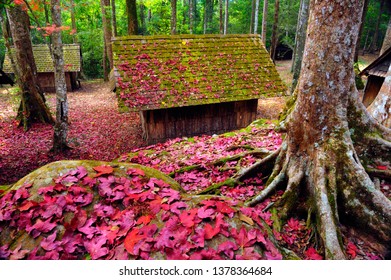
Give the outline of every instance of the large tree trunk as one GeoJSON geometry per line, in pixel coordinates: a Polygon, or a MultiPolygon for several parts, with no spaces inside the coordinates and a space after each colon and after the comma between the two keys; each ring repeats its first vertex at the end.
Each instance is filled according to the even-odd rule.
{"type": "Polygon", "coordinates": [[[274,20],[272,34],[271,44],[270,51],[270,55],[274,63],[275,60],[276,50],[278,43],[278,28],[279,10],[279,0],[275,0],[275,7],[274,20]]]}
{"type": "Polygon", "coordinates": [[[136,0],[126,0],[126,4],[128,17],[127,16],[128,22],[128,35],[137,35],[138,33],[138,28],[137,11],[136,0]]]}
{"type": "Polygon", "coordinates": [[[388,50],[391,46],[391,18],[390,18],[387,29],[380,53],[381,56],[386,50],[388,50]]]}
{"type": "Polygon", "coordinates": [[[20,120],[20,124],[26,130],[32,125],[30,124],[37,122],[53,124],[54,121],[48,108],[45,103],[45,99],[37,78],[37,70],[33,54],[29,30],[30,24],[29,18],[26,12],[25,13],[19,5],[7,7],[7,13],[10,24],[10,28],[14,43],[15,49],[15,57],[20,81],[22,94],[21,103],[18,112],[18,119],[20,120]]]}
{"type": "Polygon", "coordinates": [[[62,44],[61,31],[60,27],[62,26],[61,15],[61,9],[60,0],[51,0],[51,12],[52,22],[57,28],[52,34],[53,52],[54,74],[55,78],[56,98],[56,121],[54,129],[53,150],[55,152],[63,151],[69,148],[67,144],[68,124],[68,112],[67,91],[64,68],[63,48],[62,44]]]}
{"type": "Polygon", "coordinates": [[[171,0],[171,34],[174,35],[177,33],[177,0],[171,0]]]}
{"type": "Polygon", "coordinates": [[[105,46],[106,56],[109,62],[109,72],[113,67],[113,54],[111,41],[112,35],[112,29],[110,11],[110,0],[101,0],[100,3],[101,4],[102,20],[104,32],[104,36],[105,46]]]}
{"type": "Polygon", "coordinates": [[[277,155],[273,171],[264,190],[246,204],[256,205],[280,186],[287,186],[281,200],[274,204],[280,219],[285,219],[297,206],[302,210],[306,209],[316,227],[327,259],[346,259],[342,235],[341,223],[355,228],[356,231],[370,235],[381,244],[387,244],[391,239],[391,201],[374,185],[360,160],[391,160],[391,131],[375,122],[366,111],[364,106],[358,99],[353,66],[354,49],[356,44],[364,0],[343,0],[339,1],[325,0],[323,1],[311,1],[308,31],[300,79],[297,88],[297,99],[285,122],[287,134],[277,155]]]}
{"type": "Polygon", "coordinates": [[[297,26],[296,31],[295,45],[292,62],[292,67],[293,77],[291,91],[293,92],[297,85],[301,70],[301,66],[303,55],[306,38],[308,18],[309,12],[309,0],[301,0],[297,26]]]}
{"type": "Polygon", "coordinates": [[[263,10],[262,21],[262,27],[261,36],[263,44],[266,46],[266,42],[267,28],[267,22],[268,4],[268,0],[264,0],[263,10]]]}

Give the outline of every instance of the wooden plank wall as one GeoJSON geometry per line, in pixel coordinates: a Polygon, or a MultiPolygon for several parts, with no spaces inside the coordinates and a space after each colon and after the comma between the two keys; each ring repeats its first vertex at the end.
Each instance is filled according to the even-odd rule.
{"type": "Polygon", "coordinates": [[[247,126],[256,119],[258,99],[252,100],[238,101],[205,105],[153,110],[142,111],[140,114],[145,139],[150,144],[161,142],[177,137],[192,136],[206,134],[208,135],[217,134],[242,128],[247,126]]]}

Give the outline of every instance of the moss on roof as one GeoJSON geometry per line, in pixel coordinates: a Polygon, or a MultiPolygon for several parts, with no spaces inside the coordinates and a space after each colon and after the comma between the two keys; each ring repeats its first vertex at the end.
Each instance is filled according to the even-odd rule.
{"type": "MultiPolygon", "coordinates": [[[[33,45],[33,52],[38,73],[49,72],[54,72],[53,61],[51,57],[48,45],[33,45]]],[[[65,72],[76,72],[80,71],[81,65],[80,46],[77,44],[70,44],[68,45],[63,45],[64,55],[65,72]]],[[[8,54],[6,54],[3,67],[3,71],[6,73],[13,73],[13,71],[10,60],[8,54]]],[[[12,54],[14,51],[14,47],[11,50],[12,54]]]]}
{"type": "Polygon", "coordinates": [[[286,89],[258,35],[177,35],[175,36],[128,36],[113,39],[114,65],[114,71],[111,76],[113,85],[115,84],[120,99],[132,110],[145,110],[176,107],[255,99],[285,95],[286,89]]]}

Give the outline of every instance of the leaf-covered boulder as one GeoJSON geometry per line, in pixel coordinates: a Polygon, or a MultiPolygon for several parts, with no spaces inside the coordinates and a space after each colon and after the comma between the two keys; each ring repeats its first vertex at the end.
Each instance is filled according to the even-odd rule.
{"type": "Polygon", "coordinates": [[[272,222],[269,217],[258,208],[246,208],[235,202],[214,196],[190,196],[185,194],[177,182],[157,170],[136,164],[89,161],[61,161],[44,166],[25,177],[1,194],[0,203],[0,259],[205,259],[282,259],[282,251],[275,243],[269,226],[272,222]]]}

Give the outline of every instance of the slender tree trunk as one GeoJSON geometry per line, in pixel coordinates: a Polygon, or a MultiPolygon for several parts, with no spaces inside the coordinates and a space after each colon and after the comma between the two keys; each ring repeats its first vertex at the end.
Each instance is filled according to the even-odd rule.
{"type": "Polygon", "coordinates": [[[224,23],[224,34],[227,34],[228,30],[229,13],[229,0],[226,0],[225,4],[225,8],[224,23]]]}
{"type": "Polygon", "coordinates": [[[377,20],[375,31],[373,38],[373,39],[370,50],[372,52],[374,52],[378,51],[378,44],[379,30],[381,19],[381,17],[384,11],[385,4],[385,0],[381,0],[380,5],[380,11],[377,20]]]}
{"type": "Polygon", "coordinates": [[[22,97],[18,113],[18,119],[20,120],[20,124],[26,130],[30,127],[32,123],[38,122],[54,124],[54,121],[48,108],[45,103],[45,99],[37,78],[37,70],[33,54],[29,28],[30,24],[29,18],[26,12],[25,13],[19,5],[7,7],[7,13],[10,24],[10,28],[14,43],[15,49],[15,58],[21,86],[22,97]]]}
{"type": "Polygon", "coordinates": [[[63,47],[60,27],[62,26],[61,13],[61,7],[60,0],[51,0],[51,9],[52,23],[58,28],[52,33],[53,51],[53,58],[55,79],[56,97],[56,121],[54,129],[53,148],[53,152],[58,152],[63,151],[69,148],[67,144],[68,124],[68,112],[67,91],[64,68],[63,47]]]}
{"type": "Polygon", "coordinates": [[[219,30],[220,34],[224,34],[224,26],[223,9],[223,0],[219,0],[219,30]]]}
{"type": "Polygon", "coordinates": [[[301,0],[300,4],[300,8],[297,26],[294,53],[292,61],[292,66],[293,78],[291,92],[295,90],[300,74],[301,70],[301,66],[303,55],[306,38],[307,31],[307,27],[309,11],[309,0],[301,0]]]}
{"type": "Polygon", "coordinates": [[[137,35],[138,33],[138,28],[137,11],[136,0],[126,0],[127,11],[128,17],[128,35],[137,35]]]}
{"type": "Polygon", "coordinates": [[[276,50],[278,43],[278,29],[279,11],[279,0],[275,0],[275,8],[274,21],[272,35],[271,46],[270,51],[270,55],[274,63],[276,54],[276,50]]]}
{"type": "Polygon", "coordinates": [[[171,34],[174,35],[177,33],[177,0],[171,0],[171,34]]]}
{"type": "MultiPolygon", "coordinates": [[[[143,35],[147,33],[146,18],[145,14],[146,8],[143,0],[141,1],[140,2],[140,14],[141,30],[141,34],[143,34],[143,35]]],[[[148,19],[150,22],[151,17],[150,10],[148,12],[148,19]]]]}
{"type": "Polygon", "coordinates": [[[361,20],[360,28],[358,36],[356,48],[355,49],[354,60],[355,64],[358,60],[360,47],[360,45],[361,37],[363,32],[366,15],[368,8],[369,0],[364,0],[364,5],[363,12],[361,20]]]}
{"type": "Polygon", "coordinates": [[[194,30],[193,31],[194,25],[194,4],[193,0],[189,0],[189,33],[192,34],[193,34],[194,30]]]}
{"type": "Polygon", "coordinates": [[[109,81],[109,72],[107,62],[107,45],[105,39],[104,41],[104,49],[102,59],[103,76],[105,82],[109,81]]]}
{"type": "Polygon", "coordinates": [[[273,171],[263,191],[247,205],[256,205],[280,186],[286,186],[286,190],[279,201],[274,204],[279,217],[284,221],[296,209],[307,209],[315,226],[327,259],[346,259],[345,250],[347,244],[343,244],[341,224],[355,228],[355,232],[361,232],[371,236],[381,244],[387,244],[391,238],[391,201],[375,186],[361,162],[364,158],[375,161],[391,159],[391,131],[375,122],[369,115],[358,98],[353,67],[354,50],[359,30],[364,0],[325,0],[310,2],[310,14],[302,70],[297,89],[297,98],[285,122],[287,133],[277,157],[273,171]]]}
{"type": "Polygon", "coordinates": [[[70,0],[70,5],[71,17],[71,21],[72,35],[73,43],[77,43],[77,38],[76,33],[77,35],[77,30],[75,14],[75,7],[74,0],[70,0]]]}
{"type": "Polygon", "coordinates": [[[209,26],[211,23],[211,16],[213,12],[213,0],[205,0],[204,13],[204,34],[210,33],[209,26]]]}
{"type": "Polygon", "coordinates": [[[253,33],[256,34],[258,33],[258,29],[259,13],[259,1],[261,0],[255,0],[255,4],[254,21],[254,29],[253,33]]]}
{"type": "Polygon", "coordinates": [[[110,0],[100,0],[101,5],[102,19],[104,34],[104,38],[106,49],[106,56],[109,62],[109,70],[113,69],[113,54],[111,41],[112,35],[112,28],[110,14],[110,0]]]}
{"type": "Polygon", "coordinates": [[[254,27],[255,11],[255,0],[252,0],[251,5],[251,14],[250,25],[249,34],[253,34],[254,27]]]}
{"type": "Polygon", "coordinates": [[[118,35],[117,26],[116,9],[116,3],[115,1],[117,0],[111,0],[112,19],[112,26],[113,34],[116,38],[118,35]]]}
{"type": "Polygon", "coordinates": [[[268,0],[264,0],[263,10],[262,23],[262,27],[261,36],[263,44],[266,46],[266,42],[267,28],[267,22],[268,4],[268,0]]]}
{"type": "Polygon", "coordinates": [[[382,47],[380,52],[380,56],[381,55],[387,50],[391,47],[391,18],[390,18],[387,29],[383,42],[382,47]]]}

